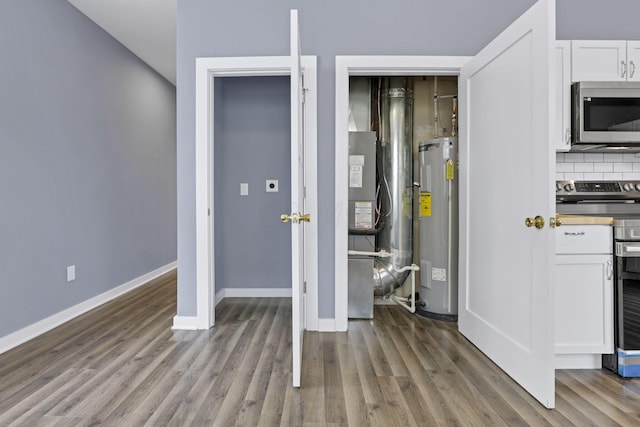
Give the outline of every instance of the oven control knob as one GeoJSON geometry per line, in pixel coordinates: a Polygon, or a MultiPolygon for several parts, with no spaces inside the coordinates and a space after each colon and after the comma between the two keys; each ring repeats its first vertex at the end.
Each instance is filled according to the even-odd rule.
{"type": "Polygon", "coordinates": [[[636,184],[635,187],[636,190],[639,191],[640,191],[640,184],[636,184]]]}
{"type": "Polygon", "coordinates": [[[570,184],[565,184],[564,186],[564,190],[568,192],[570,192],[574,190],[574,188],[573,184],[569,183],[570,184]]]}
{"type": "Polygon", "coordinates": [[[629,183],[624,183],[623,186],[624,191],[630,191],[634,189],[633,185],[629,183]]]}
{"type": "MultiPolygon", "coordinates": [[[[556,185],[556,191],[561,191],[563,189],[562,184],[557,182],[556,185]]],[[[640,184],[639,185],[640,187],[640,184]]]]}

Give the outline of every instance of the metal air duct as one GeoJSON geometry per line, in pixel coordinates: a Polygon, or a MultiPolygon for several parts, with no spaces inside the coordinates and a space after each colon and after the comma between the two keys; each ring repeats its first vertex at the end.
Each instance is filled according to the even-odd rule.
{"type": "Polygon", "coordinates": [[[385,78],[382,85],[383,89],[380,98],[380,114],[379,131],[382,155],[382,170],[378,172],[380,176],[381,192],[385,202],[385,207],[383,211],[386,216],[385,226],[377,236],[377,249],[388,251],[392,255],[387,258],[376,258],[374,273],[374,295],[386,295],[403,284],[409,273],[404,267],[411,265],[413,260],[412,242],[413,210],[413,158],[412,153],[413,121],[413,90],[411,78],[385,78]]]}

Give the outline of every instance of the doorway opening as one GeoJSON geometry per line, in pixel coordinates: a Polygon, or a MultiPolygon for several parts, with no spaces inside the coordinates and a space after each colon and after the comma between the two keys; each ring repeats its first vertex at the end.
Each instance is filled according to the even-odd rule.
{"type": "MultiPolygon", "coordinates": [[[[389,156],[409,155],[403,166],[412,170],[401,181],[395,194],[386,190],[395,184],[389,183],[390,177],[376,172],[373,185],[373,196],[368,200],[357,200],[365,184],[359,182],[360,176],[365,177],[365,167],[359,163],[368,155],[350,152],[350,141],[361,131],[375,133],[370,137],[376,147],[373,156],[382,151],[383,141],[378,139],[385,131],[385,121],[380,119],[383,114],[383,86],[387,84],[386,97],[404,96],[411,92],[411,101],[401,101],[393,113],[407,114],[410,108],[406,104],[411,104],[411,122],[415,111],[425,113],[426,108],[434,109],[433,84],[436,78],[457,96],[457,75],[468,57],[338,57],[336,59],[336,228],[335,232],[336,250],[335,313],[336,331],[348,330],[350,276],[355,269],[363,272],[355,274],[370,286],[365,303],[373,305],[373,288],[377,277],[383,296],[401,287],[409,306],[412,298],[417,302],[408,282],[415,278],[415,273],[407,273],[411,266],[418,267],[420,262],[414,263],[415,244],[420,238],[414,232],[414,214],[419,205],[413,198],[419,199],[419,186],[414,186],[415,179],[414,165],[419,163],[419,143],[443,135],[441,124],[437,135],[433,114],[429,119],[431,125],[421,116],[418,128],[412,122],[406,133],[412,141],[389,156]],[[394,209],[401,218],[395,227],[399,232],[387,240],[396,239],[396,248],[391,241],[385,248],[385,238],[358,235],[358,229],[374,228],[391,216],[389,209],[394,209]],[[377,252],[378,268],[375,261],[358,259],[356,252],[377,252]],[[380,252],[387,252],[396,261],[401,259],[404,266],[396,263],[388,268],[389,263],[381,260],[380,252]],[[392,94],[396,81],[404,81],[407,87],[392,94]],[[419,94],[418,109],[414,103],[416,86],[419,94]],[[386,209],[377,200],[386,198],[388,205],[386,209]],[[372,86],[377,83],[381,92],[372,86]],[[381,114],[377,115],[379,101],[381,114]]],[[[453,110],[444,100],[440,103],[443,109],[453,110]]],[[[444,126],[450,137],[452,125],[444,126]]],[[[396,127],[399,133],[404,124],[396,127]]],[[[417,281],[414,289],[420,288],[417,281]]],[[[354,146],[363,145],[355,141],[354,146]]]]}
{"type": "MultiPolygon", "coordinates": [[[[217,262],[215,241],[216,207],[216,193],[221,190],[224,183],[215,181],[214,154],[216,150],[215,125],[218,79],[231,77],[242,78],[281,76],[289,80],[292,70],[292,61],[290,57],[233,57],[229,58],[196,58],[196,159],[195,173],[196,189],[196,318],[181,319],[181,323],[189,329],[208,329],[215,324],[215,299],[217,262]]],[[[305,124],[304,131],[304,179],[306,191],[305,208],[317,219],[317,154],[316,91],[317,83],[316,58],[312,56],[301,56],[301,63],[307,94],[304,115],[305,124]]],[[[306,278],[306,329],[317,330],[317,220],[305,225],[305,237],[304,258],[306,278]]],[[[233,186],[239,197],[241,182],[233,186]]],[[[279,215],[272,220],[279,225],[279,215]]],[[[282,206],[283,212],[291,206],[282,206]]]]}
{"type": "Polygon", "coordinates": [[[216,206],[213,243],[216,256],[215,283],[215,295],[216,303],[225,297],[291,297],[291,228],[277,221],[281,213],[289,209],[291,194],[290,153],[290,76],[257,76],[253,77],[223,77],[215,80],[215,92],[214,136],[215,140],[213,178],[215,183],[214,202],[216,206]]]}
{"type": "Polygon", "coordinates": [[[458,76],[349,76],[349,106],[348,259],[348,318],[373,318],[373,304],[400,304],[411,312],[442,320],[457,321],[457,311],[458,147],[457,137],[458,89],[458,76]]]}

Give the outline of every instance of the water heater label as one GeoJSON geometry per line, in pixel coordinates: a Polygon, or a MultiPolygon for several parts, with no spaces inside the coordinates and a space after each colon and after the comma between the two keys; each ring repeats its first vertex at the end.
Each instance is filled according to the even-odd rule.
{"type": "Polygon", "coordinates": [[[421,192],[420,195],[420,216],[424,217],[428,217],[431,216],[431,202],[432,198],[430,192],[421,192]]]}
{"type": "Polygon", "coordinates": [[[454,163],[450,158],[446,163],[446,180],[453,180],[455,177],[455,170],[454,163]]]}
{"type": "Polygon", "coordinates": [[[446,281],[446,269],[438,268],[432,268],[431,271],[432,280],[437,281],[446,281]]]}
{"type": "Polygon", "coordinates": [[[355,229],[369,229],[373,227],[372,220],[372,213],[373,211],[372,206],[372,202],[355,202],[355,229]]]}

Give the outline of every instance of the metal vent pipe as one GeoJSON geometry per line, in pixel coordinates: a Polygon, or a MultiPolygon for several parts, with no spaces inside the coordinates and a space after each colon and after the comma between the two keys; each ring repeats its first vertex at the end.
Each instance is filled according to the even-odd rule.
{"type": "Polygon", "coordinates": [[[383,211],[386,216],[385,226],[377,236],[377,249],[389,251],[391,258],[377,258],[374,271],[374,295],[386,295],[403,284],[410,271],[398,271],[405,267],[411,265],[413,260],[412,246],[413,208],[413,157],[412,153],[413,125],[413,90],[411,78],[385,78],[382,85],[379,131],[382,154],[382,171],[378,171],[381,183],[381,190],[385,206],[383,211]]]}

